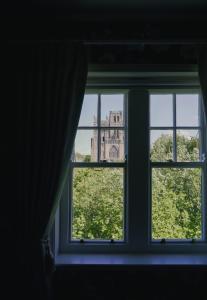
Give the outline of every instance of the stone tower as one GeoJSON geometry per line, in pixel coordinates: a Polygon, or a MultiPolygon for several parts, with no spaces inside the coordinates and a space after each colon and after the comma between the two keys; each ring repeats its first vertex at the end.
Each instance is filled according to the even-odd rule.
{"type": "MultiPolygon", "coordinates": [[[[109,130],[110,129],[105,129],[103,128],[100,133],[100,160],[103,161],[120,161],[124,160],[124,131],[119,129],[114,128],[109,130]]],[[[101,124],[102,127],[122,127],[123,125],[123,112],[121,111],[110,111],[108,117],[106,117],[106,120],[102,121],[101,124]]],[[[97,142],[98,138],[96,129],[95,131],[94,129],[94,134],[91,140],[91,161],[95,161],[96,159],[97,151],[97,147],[98,143],[97,142]]]]}

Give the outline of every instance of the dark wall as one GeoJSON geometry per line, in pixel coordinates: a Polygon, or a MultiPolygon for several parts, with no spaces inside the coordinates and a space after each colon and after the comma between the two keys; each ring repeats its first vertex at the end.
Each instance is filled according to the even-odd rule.
{"type": "Polygon", "coordinates": [[[176,266],[155,266],[137,267],[133,266],[129,267],[106,267],[93,266],[83,267],[78,266],[76,267],[69,266],[71,267],[58,267],[55,274],[53,286],[55,294],[55,300],[76,299],[107,300],[117,299],[118,300],[166,300],[189,299],[202,300],[206,299],[206,290],[205,285],[207,273],[207,269],[202,267],[176,266]]]}
{"type": "Polygon", "coordinates": [[[8,38],[19,39],[24,38],[29,39],[38,38],[36,39],[49,38],[62,39],[107,40],[118,40],[126,39],[150,41],[163,40],[175,40],[183,41],[191,39],[200,40],[206,39],[207,35],[206,29],[207,27],[207,2],[204,0],[175,0],[161,1],[145,0],[140,1],[132,0],[101,0],[97,1],[73,0],[56,0],[50,1],[46,0],[26,1],[7,1],[1,6],[0,15],[2,34],[8,38]]]}
{"type": "MultiPolygon", "coordinates": [[[[200,0],[198,6],[182,7],[169,6],[152,8],[146,5],[135,9],[122,5],[118,10],[115,5],[106,7],[102,1],[102,7],[93,7],[93,1],[89,1],[91,6],[85,7],[82,1],[72,1],[74,6],[69,6],[69,1],[60,1],[61,5],[54,0],[50,6],[48,1],[44,0],[41,4],[28,4],[36,1],[28,1],[22,4],[23,1],[8,1],[6,8],[2,7],[0,14],[1,20],[2,38],[18,40],[49,39],[57,39],[93,41],[119,41],[126,40],[142,44],[139,45],[118,45],[114,47],[100,46],[96,49],[90,46],[89,55],[91,63],[170,63],[196,63],[195,47],[191,45],[207,41],[207,31],[206,4],[204,8],[200,0]],[[160,42],[165,44],[168,40],[168,45],[160,46],[160,42]],[[81,7],[76,6],[79,2],[83,4],[81,7]],[[153,45],[142,45],[149,42],[153,45]]],[[[53,284],[55,295],[55,300],[74,299],[108,299],[132,300],[143,299],[159,300],[178,299],[186,299],[192,296],[196,300],[206,299],[204,294],[207,275],[207,268],[191,267],[145,267],[100,267],[96,266],[90,267],[73,267],[57,268],[54,277],[53,284]],[[150,293],[154,296],[149,298],[150,293]]],[[[5,233],[5,240],[10,244],[15,243],[11,240],[13,226],[5,233]]],[[[10,271],[7,260],[7,269],[10,277],[10,271]]],[[[8,254],[9,259],[15,255],[8,254]]],[[[10,211],[7,219],[11,219],[10,211]]],[[[7,248],[12,252],[12,246],[7,248]]],[[[3,210],[4,212],[10,208],[3,210]]],[[[5,136],[10,136],[10,133],[5,136]]],[[[9,205],[9,198],[7,204],[9,205]]]]}

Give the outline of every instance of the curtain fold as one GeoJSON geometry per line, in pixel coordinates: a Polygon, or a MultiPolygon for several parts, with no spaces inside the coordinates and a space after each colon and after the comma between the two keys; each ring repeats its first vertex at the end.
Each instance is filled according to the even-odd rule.
{"type": "Polygon", "coordinates": [[[18,282],[18,288],[24,298],[31,299],[45,299],[50,296],[48,286],[51,278],[48,270],[52,268],[52,260],[47,238],[54,219],[55,212],[58,205],[67,174],[67,170],[77,127],[82,104],[87,74],[87,57],[85,48],[80,44],[72,44],[64,42],[21,42],[10,44],[10,49],[12,76],[10,80],[13,84],[12,95],[15,99],[17,121],[14,125],[17,136],[15,143],[17,155],[17,196],[15,200],[16,210],[14,234],[15,235],[18,264],[22,274],[18,282]]]}
{"type": "Polygon", "coordinates": [[[207,46],[202,46],[204,47],[200,47],[198,51],[198,69],[199,79],[201,87],[203,102],[205,117],[205,122],[207,119],[207,46]]]}

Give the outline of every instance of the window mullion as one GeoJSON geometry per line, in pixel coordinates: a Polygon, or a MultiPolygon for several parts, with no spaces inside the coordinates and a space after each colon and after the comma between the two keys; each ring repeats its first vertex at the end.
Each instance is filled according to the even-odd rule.
{"type": "Polygon", "coordinates": [[[176,162],[177,160],[177,143],[176,139],[177,141],[176,136],[176,95],[177,94],[173,93],[173,161],[176,162]]]}
{"type": "Polygon", "coordinates": [[[207,206],[206,200],[207,198],[207,191],[206,182],[207,178],[206,173],[207,175],[207,171],[206,162],[202,170],[202,192],[201,190],[202,196],[202,238],[206,243],[207,239],[207,206]]]}
{"type": "Polygon", "coordinates": [[[98,154],[97,152],[98,158],[97,156],[97,161],[100,162],[101,152],[100,154],[101,148],[100,150],[101,144],[100,138],[101,136],[100,130],[101,124],[101,95],[99,92],[98,97],[98,121],[97,119],[98,123],[97,121],[98,128],[97,137],[98,139],[97,144],[98,154]]]}
{"type": "Polygon", "coordinates": [[[200,147],[201,147],[201,151],[200,156],[201,161],[204,161],[204,165],[202,171],[202,237],[205,242],[207,242],[207,184],[206,186],[207,179],[207,175],[206,154],[206,131],[204,130],[205,128],[205,118],[203,110],[202,112],[202,107],[201,102],[202,100],[200,92],[199,94],[199,125],[201,126],[201,130],[199,134],[201,142],[200,147]]]}
{"type": "Polygon", "coordinates": [[[149,234],[149,206],[150,204],[148,200],[149,191],[147,183],[149,176],[149,141],[145,138],[148,136],[149,122],[149,95],[147,90],[132,90],[129,92],[128,121],[128,138],[129,136],[128,145],[129,150],[128,165],[128,196],[129,200],[128,207],[128,218],[129,222],[128,226],[129,240],[130,247],[131,247],[139,251],[144,251],[148,248],[149,234]]]}

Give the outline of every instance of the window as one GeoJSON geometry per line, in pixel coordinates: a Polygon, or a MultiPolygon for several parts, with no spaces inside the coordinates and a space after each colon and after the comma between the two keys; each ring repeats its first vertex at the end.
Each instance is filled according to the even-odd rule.
{"type": "Polygon", "coordinates": [[[150,147],[151,169],[151,182],[152,228],[152,239],[161,239],[164,241],[167,239],[176,239],[180,240],[191,239],[196,239],[201,240],[206,235],[202,229],[202,221],[205,216],[202,216],[202,181],[205,164],[203,158],[205,151],[202,137],[203,133],[201,103],[198,93],[189,93],[171,92],[173,93],[150,94],[150,147]]]}
{"type": "Polygon", "coordinates": [[[77,131],[71,160],[68,187],[67,201],[69,213],[68,218],[67,238],[69,245],[86,244],[104,244],[118,242],[124,242],[126,238],[125,220],[126,216],[126,162],[125,157],[127,149],[126,139],[127,133],[126,111],[127,102],[126,93],[114,91],[110,92],[98,91],[99,92],[87,93],[84,98],[82,110],[77,131]],[[117,114],[122,114],[122,120],[118,125],[116,121],[117,114]]]}
{"type": "Polygon", "coordinates": [[[115,148],[117,147],[113,145],[110,149],[109,152],[109,159],[112,160],[117,160],[119,157],[119,153],[117,148],[115,148]]]}
{"type": "Polygon", "coordinates": [[[124,90],[117,86],[112,89],[104,87],[88,89],[85,95],[71,159],[68,179],[60,209],[59,253],[190,253],[205,252],[207,247],[207,240],[206,177],[206,167],[205,163],[206,149],[204,118],[201,96],[197,85],[189,87],[184,84],[168,86],[160,84],[153,86],[127,86],[124,90]]]}

